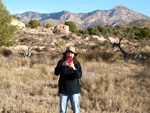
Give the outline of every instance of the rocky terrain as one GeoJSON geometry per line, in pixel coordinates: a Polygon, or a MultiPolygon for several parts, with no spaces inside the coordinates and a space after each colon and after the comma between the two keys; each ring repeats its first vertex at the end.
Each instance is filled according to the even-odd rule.
{"type": "Polygon", "coordinates": [[[148,19],[150,18],[144,15],[134,11],[122,5],[119,6],[117,6],[109,10],[96,10],[92,12],[86,13],[72,13],[67,11],[63,11],[55,13],[45,14],[46,13],[31,12],[27,12],[20,14],[16,14],[16,16],[19,16],[23,22],[27,22],[32,19],[35,19],[39,21],[42,25],[48,23],[49,23],[52,25],[56,25],[59,23],[61,24],[65,22],[66,21],[73,21],[76,25],[78,29],[81,29],[86,28],[90,26],[105,25],[117,25],[117,24],[130,22],[141,19],[148,19]]]}
{"type": "MultiPolygon", "coordinates": [[[[122,38],[120,37],[109,37],[109,40],[105,38],[103,36],[89,35],[78,36],[75,34],[69,33],[71,34],[61,34],[57,35],[53,34],[50,30],[42,27],[38,27],[37,29],[24,28],[20,28],[17,34],[18,40],[16,41],[14,46],[10,47],[10,48],[18,50],[26,49],[26,52],[30,44],[34,41],[35,41],[34,45],[32,45],[32,51],[38,52],[38,48],[41,53],[46,52],[45,50],[47,50],[52,53],[54,52],[57,53],[61,54],[61,52],[65,50],[66,47],[71,46],[75,46],[78,52],[81,53],[91,52],[92,51],[98,49],[105,51],[109,51],[114,54],[118,54],[118,56],[122,54],[119,48],[118,47],[112,48],[112,46],[111,43],[117,43],[119,42],[119,38],[122,38]],[[112,42],[110,43],[109,41],[110,41],[112,42]]],[[[125,50],[128,54],[135,55],[139,56],[143,54],[147,54],[150,53],[150,50],[149,41],[136,40],[132,39],[125,38],[121,41],[121,45],[125,50]]],[[[145,56],[147,60],[148,56],[145,56]]]]}
{"type": "MultiPolygon", "coordinates": [[[[59,77],[54,76],[54,69],[58,61],[62,57],[62,53],[65,50],[66,46],[73,46],[77,49],[78,55],[78,61],[81,63],[83,75],[80,81],[82,91],[80,95],[80,113],[108,113],[112,112],[117,113],[142,113],[149,113],[150,109],[149,107],[150,103],[150,73],[149,69],[150,65],[149,57],[150,49],[149,42],[144,42],[137,40],[132,40],[124,38],[121,43],[122,47],[129,53],[136,53],[140,51],[136,60],[129,59],[128,62],[125,62],[122,54],[118,48],[112,48],[112,45],[102,36],[92,36],[86,35],[82,36],[78,36],[74,34],[60,34],[58,35],[50,34],[42,28],[32,29],[20,28],[17,34],[18,38],[14,46],[7,48],[0,48],[0,87],[1,91],[0,96],[0,112],[3,113],[59,113],[58,81],[59,77]],[[31,56],[28,56],[28,51],[31,46],[31,56]],[[145,53],[144,55],[141,53],[145,53]]],[[[120,38],[108,37],[113,42],[118,42],[120,38]]],[[[71,106],[69,102],[67,112],[67,113],[71,113],[71,106]]]]}
{"type": "MultiPolygon", "coordinates": [[[[149,42],[144,41],[134,40],[124,38],[121,43],[122,47],[129,53],[138,53],[136,59],[129,59],[128,62],[124,62],[123,55],[117,47],[113,48],[109,41],[102,36],[89,36],[91,35],[78,36],[75,34],[60,34],[58,35],[52,34],[43,28],[31,29],[24,28],[20,28],[17,34],[18,39],[16,41],[14,46],[8,48],[4,47],[0,48],[0,87],[1,91],[0,96],[0,112],[3,113],[59,113],[58,81],[59,77],[54,76],[54,69],[58,61],[62,56],[62,52],[64,52],[67,46],[73,46],[77,49],[78,55],[78,61],[81,63],[83,75],[80,81],[82,91],[80,95],[80,113],[108,113],[112,112],[117,113],[142,113],[149,113],[150,109],[149,107],[150,103],[150,73],[149,69],[150,65],[149,57],[150,49],[149,42]],[[31,46],[31,56],[28,56],[28,51],[31,46]]],[[[109,37],[112,43],[114,42],[118,42],[120,37],[109,37]]],[[[71,113],[71,106],[69,102],[67,112],[67,113],[71,113]]]]}

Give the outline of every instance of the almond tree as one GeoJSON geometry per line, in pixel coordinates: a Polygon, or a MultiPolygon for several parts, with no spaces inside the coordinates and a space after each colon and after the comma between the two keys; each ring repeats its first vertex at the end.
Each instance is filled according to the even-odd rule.
{"type": "Polygon", "coordinates": [[[124,57],[124,59],[127,63],[129,55],[128,54],[121,45],[121,41],[123,40],[124,36],[117,28],[116,30],[121,34],[121,38],[119,38],[119,42],[118,43],[114,42],[113,44],[109,38],[109,34],[105,35],[104,34],[104,29],[103,32],[104,38],[106,39],[111,43],[112,47],[112,48],[117,47],[119,48],[124,57]]]}

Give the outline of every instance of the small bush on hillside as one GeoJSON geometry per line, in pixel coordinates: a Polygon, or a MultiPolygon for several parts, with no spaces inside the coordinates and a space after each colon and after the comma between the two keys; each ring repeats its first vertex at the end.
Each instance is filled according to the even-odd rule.
{"type": "Polygon", "coordinates": [[[29,23],[26,23],[25,26],[29,28],[30,27],[29,23]]]}
{"type": "Polygon", "coordinates": [[[109,42],[111,41],[105,40],[104,44],[109,47],[112,47],[112,44],[109,42]]]}
{"type": "Polygon", "coordinates": [[[13,19],[14,18],[18,20],[21,20],[21,17],[16,17],[18,16],[13,15],[13,19]]]}
{"type": "Polygon", "coordinates": [[[41,69],[41,73],[47,75],[48,75],[48,71],[45,65],[43,65],[41,69]]]}
{"type": "Polygon", "coordinates": [[[76,33],[76,24],[75,26],[74,22],[70,21],[66,21],[65,24],[66,25],[70,26],[69,27],[69,31],[74,32],[72,33],[76,33]]]}
{"type": "Polygon", "coordinates": [[[95,49],[93,50],[87,52],[89,53],[85,53],[81,55],[82,58],[87,61],[93,61],[91,60],[99,61],[101,59],[105,60],[103,61],[111,62],[116,60],[116,57],[114,52],[107,51],[105,50],[95,49]]]}
{"type": "Polygon", "coordinates": [[[53,31],[54,34],[60,34],[62,32],[60,30],[55,28],[53,31]]]}
{"type": "Polygon", "coordinates": [[[45,64],[49,65],[50,61],[50,56],[45,54],[44,55],[42,54],[37,54],[39,55],[35,55],[31,56],[30,60],[31,58],[31,65],[33,66],[35,64],[45,64]]]}
{"type": "Polygon", "coordinates": [[[59,45],[61,46],[65,46],[65,41],[63,40],[61,41],[59,41],[59,45]]]}
{"type": "Polygon", "coordinates": [[[1,49],[0,52],[2,55],[7,57],[11,55],[12,53],[13,52],[9,49],[1,49]]]}
{"type": "Polygon", "coordinates": [[[37,20],[30,20],[26,25],[26,27],[36,28],[41,25],[40,24],[37,20]]]}
{"type": "Polygon", "coordinates": [[[49,28],[53,26],[51,24],[47,24],[42,27],[49,28]]]}

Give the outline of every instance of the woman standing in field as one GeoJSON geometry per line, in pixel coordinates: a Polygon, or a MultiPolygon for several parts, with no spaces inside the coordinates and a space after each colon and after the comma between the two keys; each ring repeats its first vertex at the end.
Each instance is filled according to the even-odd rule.
{"type": "Polygon", "coordinates": [[[73,113],[80,113],[79,102],[79,98],[81,90],[79,82],[79,80],[82,76],[82,71],[80,63],[78,62],[76,58],[77,54],[74,47],[68,47],[64,53],[63,52],[63,57],[58,63],[55,69],[55,75],[60,75],[59,80],[59,88],[60,104],[60,113],[66,113],[68,101],[69,100],[71,101],[71,105],[72,107],[73,113]]]}

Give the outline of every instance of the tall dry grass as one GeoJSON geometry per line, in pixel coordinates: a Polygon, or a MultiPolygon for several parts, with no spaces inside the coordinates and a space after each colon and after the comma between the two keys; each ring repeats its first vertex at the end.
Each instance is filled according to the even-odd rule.
{"type": "MultiPolygon", "coordinates": [[[[129,60],[128,64],[121,60],[117,60],[112,63],[105,62],[102,60],[94,61],[87,61],[80,59],[81,63],[83,72],[83,76],[80,81],[81,85],[82,91],[80,98],[80,108],[81,113],[149,113],[150,109],[149,104],[150,106],[150,73],[148,65],[145,66],[129,60]]],[[[59,98],[57,94],[58,90],[58,77],[54,76],[53,72],[57,62],[60,57],[55,57],[52,59],[50,59],[48,63],[41,64],[40,57],[34,57],[38,59],[27,59],[19,56],[11,55],[7,57],[0,54],[0,92],[1,90],[0,97],[0,112],[3,113],[59,113],[59,98]],[[31,66],[25,65],[27,61],[28,62],[33,64],[31,66]]],[[[71,107],[70,102],[66,113],[71,113],[71,107]]],[[[47,62],[48,59],[42,57],[44,61],[42,62],[47,62]]]]}
{"type": "Polygon", "coordinates": [[[86,112],[90,113],[95,112],[99,113],[104,112],[127,113],[125,112],[134,113],[148,113],[150,110],[150,106],[149,108],[150,102],[150,71],[142,65],[134,63],[134,62],[130,63],[126,63],[122,61],[118,61],[113,63],[99,62],[89,62],[85,65],[83,67],[84,76],[81,80],[81,84],[83,89],[83,93],[82,94],[83,98],[88,97],[89,101],[86,102],[81,100],[81,107],[86,108],[88,109],[84,112],[86,112]]]}

